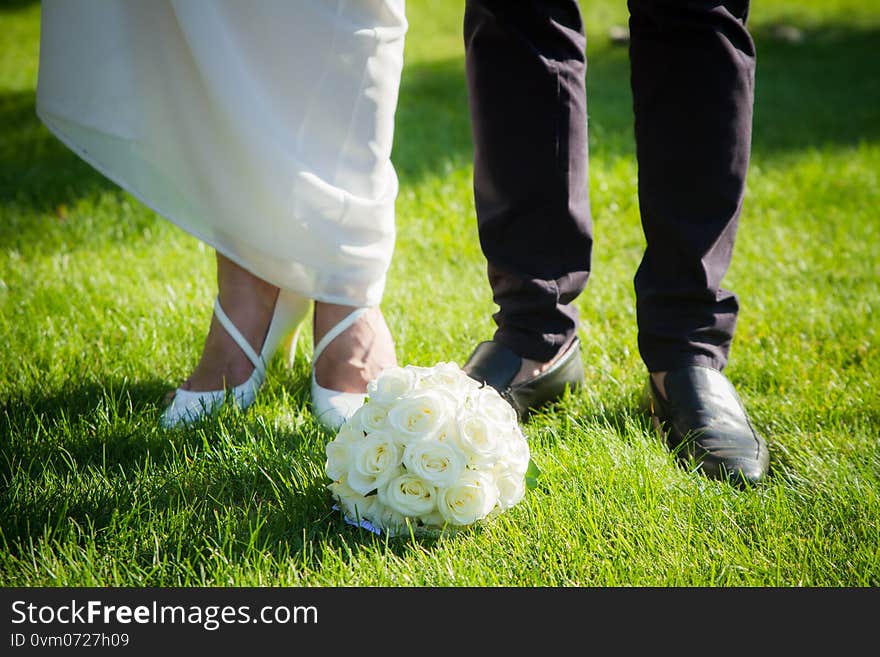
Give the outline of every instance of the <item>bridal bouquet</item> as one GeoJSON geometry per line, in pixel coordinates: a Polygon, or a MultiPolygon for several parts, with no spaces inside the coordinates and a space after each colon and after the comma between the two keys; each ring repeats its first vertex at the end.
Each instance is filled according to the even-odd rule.
{"type": "Polygon", "coordinates": [[[467,526],[514,506],[522,499],[537,470],[530,460],[529,447],[517,421],[515,410],[492,388],[478,384],[453,363],[441,363],[431,368],[411,366],[386,370],[368,385],[368,400],[340,429],[335,437],[326,447],[326,473],[332,482],[327,486],[346,520],[380,534],[382,530],[393,536],[413,530],[420,533],[467,526]]]}

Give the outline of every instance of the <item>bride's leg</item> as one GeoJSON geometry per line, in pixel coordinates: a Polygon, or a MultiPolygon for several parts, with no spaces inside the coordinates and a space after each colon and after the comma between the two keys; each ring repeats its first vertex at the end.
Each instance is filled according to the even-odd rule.
{"type": "MultiPolygon", "coordinates": [[[[279,289],[273,285],[254,275],[217,252],[217,276],[220,304],[233,323],[256,351],[260,352],[273,312],[279,289]]],[[[207,391],[228,388],[243,383],[253,371],[253,365],[213,314],[199,363],[181,388],[194,391],[207,391]]]]}
{"type": "MultiPolygon", "coordinates": [[[[376,377],[384,368],[397,365],[393,338],[379,307],[373,307],[351,326],[330,343],[313,366],[316,379],[320,386],[342,392],[365,393],[367,382],[376,377]]],[[[353,311],[354,307],[316,302],[314,314],[314,344],[318,343],[327,332],[353,311]]]]}

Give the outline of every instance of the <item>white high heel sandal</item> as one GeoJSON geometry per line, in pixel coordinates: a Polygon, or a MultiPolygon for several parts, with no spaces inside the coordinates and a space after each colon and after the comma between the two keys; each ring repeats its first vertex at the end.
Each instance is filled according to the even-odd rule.
{"type": "Polygon", "coordinates": [[[270,324],[259,356],[221,308],[218,296],[215,302],[214,312],[221,324],[254,366],[253,372],[245,382],[230,389],[210,391],[191,391],[178,388],[172,401],[162,414],[161,425],[167,429],[197,421],[217,410],[229,395],[237,406],[243,410],[252,405],[255,400],[257,392],[264,382],[268,364],[283,339],[299,328],[310,307],[310,299],[282,289],[278,295],[270,324]]]}
{"type": "Polygon", "coordinates": [[[329,344],[337,337],[356,322],[369,308],[364,307],[356,309],[325,334],[313,350],[311,381],[311,400],[313,413],[321,424],[326,428],[335,431],[357,411],[364,403],[366,399],[366,393],[354,393],[337,391],[325,388],[317,383],[315,372],[315,366],[320,356],[329,344]]]}

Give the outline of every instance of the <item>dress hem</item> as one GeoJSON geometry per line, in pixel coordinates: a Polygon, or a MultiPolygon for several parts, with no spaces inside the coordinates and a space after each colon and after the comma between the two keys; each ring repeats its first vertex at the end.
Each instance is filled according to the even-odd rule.
{"type": "MultiPolygon", "coordinates": [[[[52,134],[80,158],[109,180],[161,217],[212,248],[256,276],[276,286],[321,302],[354,307],[375,306],[380,305],[383,293],[377,294],[378,298],[366,297],[363,303],[352,303],[352,298],[335,295],[320,294],[313,292],[304,292],[300,289],[286,285],[279,285],[278,280],[271,280],[260,273],[255,272],[253,267],[227,248],[219,246],[217,241],[188,226],[185,222],[181,221],[172,213],[165,211],[157,204],[146,199],[144,194],[133,184],[124,177],[112,172],[96,158],[70,137],[38,105],[35,111],[37,116],[52,134]]],[[[109,135],[113,139],[125,139],[109,135]]],[[[95,130],[86,126],[85,130],[95,130]]],[[[380,289],[384,290],[384,281],[380,289]]]]}

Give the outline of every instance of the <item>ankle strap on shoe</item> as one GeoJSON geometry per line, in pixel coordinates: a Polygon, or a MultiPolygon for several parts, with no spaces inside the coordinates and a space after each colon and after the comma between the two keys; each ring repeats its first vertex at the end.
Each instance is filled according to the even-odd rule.
{"type": "Polygon", "coordinates": [[[363,307],[355,310],[343,319],[327,332],[314,348],[312,358],[312,364],[316,363],[321,354],[333,340],[352,325],[365,313],[370,309],[367,307],[363,307]]]}
{"type": "Polygon", "coordinates": [[[252,363],[257,371],[262,375],[265,370],[265,364],[262,359],[255,351],[226,314],[223,310],[218,296],[215,301],[214,308],[214,312],[221,324],[227,332],[252,363]]]}

